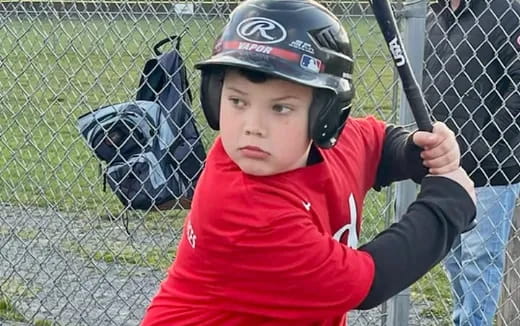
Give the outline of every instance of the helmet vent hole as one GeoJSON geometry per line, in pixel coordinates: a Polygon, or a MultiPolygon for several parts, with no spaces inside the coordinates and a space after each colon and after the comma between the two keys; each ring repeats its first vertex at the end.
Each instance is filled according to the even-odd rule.
{"type": "Polygon", "coordinates": [[[341,52],[341,50],[336,41],[333,33],[330,27],[326,27],[315,31],[311,31],[310,34],[311,36],[316,42],[320,47],[326,48],[337,52],[341,52]]]}

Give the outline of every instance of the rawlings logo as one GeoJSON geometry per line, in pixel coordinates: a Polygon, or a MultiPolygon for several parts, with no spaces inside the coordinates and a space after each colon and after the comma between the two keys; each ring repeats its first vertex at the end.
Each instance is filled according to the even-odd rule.
{"type": "Polygon", "coordinates": [[[270,19],[262,17],[251,17],[241,22],[237,27],[237,33],[241,38],[250,42],[266,44],[271,44],[278,43],[286,39],[287,33],[284,27],[279,23],[270,19]]]}

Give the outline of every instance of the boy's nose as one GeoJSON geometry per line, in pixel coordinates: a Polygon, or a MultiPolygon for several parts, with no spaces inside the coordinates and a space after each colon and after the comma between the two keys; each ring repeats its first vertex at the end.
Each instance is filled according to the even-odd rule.
{"type": "Polygon", "coordinates": [[[261,127],[260,121],[249,121],[245,126],[244,131],[245,135],[252,136],[258,136],[262,137],[265,136],[265,132],[264,128],[261,127]]]}
{"type": "Polygon", "coordinates": [[[262,125],[263,123],[262,119],[263,119],[261,110],[250,110],[249,114],[248,114],[244,128],[244,133],[249,136],[249,135],[258,136],[263,136],[265,135],[265,131],[262,125]]]}
{"type": "Polygon", "coordinates": [[[264,134],[258,129],[246,129],[245,132],[246,135],[262,136],[264,134]]]}

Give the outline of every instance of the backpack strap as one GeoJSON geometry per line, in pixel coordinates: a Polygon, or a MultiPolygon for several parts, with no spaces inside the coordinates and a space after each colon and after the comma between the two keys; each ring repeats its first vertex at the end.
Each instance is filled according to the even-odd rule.
{"type": "Polygon", "coordinates": [[[172,43],[175,42],[175,46],[176,50],[180,50],[180,41],[182,38],[187,32],[188,28],[185,28],[181,33],[180,35],[172,35],[162,40],[155,44],[153,48],[155,55],[160,56],[163,52],[159,50],[164,44],[172,42],[172,43]]]}
{"type": "Polygon", "coordinates": [[[102,164],[103,163],[99,162],[99,173],[102,177],[103,183],[103,192],[106,192],[107,178],[106,169],[103,169],[102,164]]]}

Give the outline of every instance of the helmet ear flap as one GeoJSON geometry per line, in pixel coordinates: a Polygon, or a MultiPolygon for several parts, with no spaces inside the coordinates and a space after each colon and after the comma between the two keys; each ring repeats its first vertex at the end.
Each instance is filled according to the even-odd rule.
{"type": "Polygon", "coordinates": [[[220,108],[221,96],[225,71],[224,69],[220,69],[216,67],[210,67],[212,68],[202,70],[201,77],[200,98],[203,111],[209,126],[214,130],[219,130],[220,126],[219,125],[220,108]]]}
{"type": "Polygon", "coordinates": [[[309,130],[311,139],[321,148],[330,148],[334,146],[345,125],[349,115],[351,107],[351,102],[354,93],[353,89],[338,96],[329,90],[323,89],[315,89],[312,103],[310,108],[309,117],[309,130]]]}

